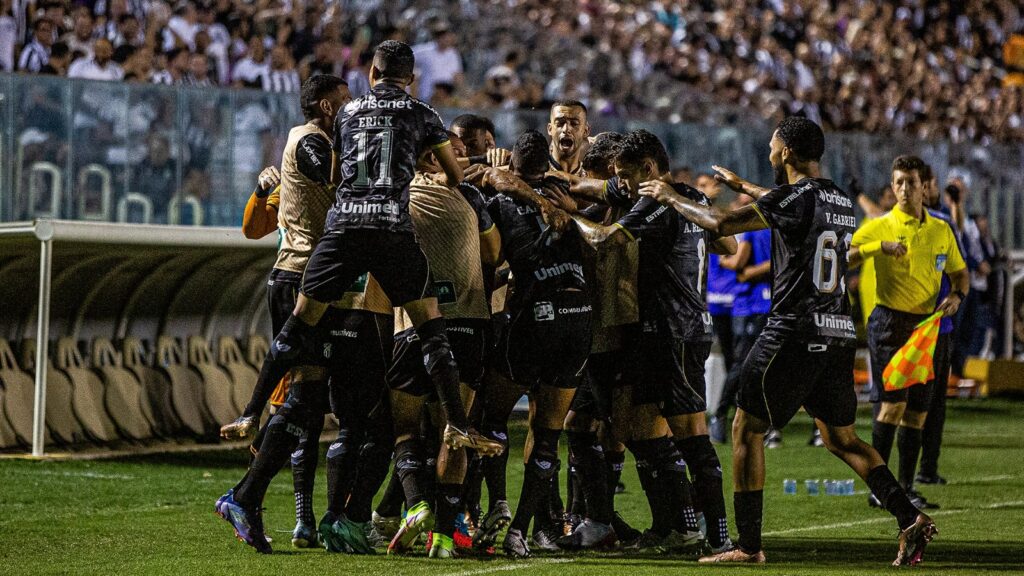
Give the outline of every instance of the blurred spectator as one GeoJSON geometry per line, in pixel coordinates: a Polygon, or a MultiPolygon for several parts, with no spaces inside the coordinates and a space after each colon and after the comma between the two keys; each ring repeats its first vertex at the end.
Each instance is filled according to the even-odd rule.
{"type": "Polygon", "coordinates": [[[215,86],[216,82],[209,76],[209,61],[206,55],[202,53],[194,53],[189,56],[188,65],[188,71],[185,76],[182,83],[191,87],[204,87],[215,86]]]}
{"type": "Polygon", "coordinates": [[[74,55],[74,59],[83,58],[92,58],[93,54],[94,30],[94,23],[93,16],[86,7],[80,6],[74,13],[73,17],[74,25],[71,31],[61,37],[60,40],[66,43],[71,51],[74,55]]]}
{"type": "Polygon", "coordinates": [[[269,62],[266,56],[266,50],[262,38],[256,35],[249,40],[246,56],[237,62],[232,72],[232,81],[234,85],[239,87],[262,88],[264,76],[269,72],[269,62]]]}
{"type": "Polygon", "coordinates": [[[24,47],[19,58],[18,71],[37,73],[47,64],[54,39],[55,26],[51,21],[44,18],[36,21],[33,27],[33,40],[24,47]]]}
{"type": "Polygon", "coordinates": [[[18,27],[12,7],[12,0],[0,0],[0,71],[5,72],[10,72],[14,71],[14,64],[15,46],[18,42],[18,27]]]}
{"type": "Polygon", "coordinates": [[[368,76],[373,57],[373,51],[365,50],[359,54],[357,61],[357,65],[348,72],[345,77],[350,92],[353,98],[357,98],[368,93],[370,88],[368,76]]]}
{"type": "Polygon", "coordinates": [[[152,82],[158,84],[166,84],[171,85],[184,83],[188,71],[190,54],[185,48],[174,48],[167,53],[164,69],[155,71],[152,76],[152,82]]]}
{"type": "Polygon", "coordinates": [[[170,201],[177,189],[177,164],[170,154],[169,142],[163,135],[155,134],[150,136],[147,142],[147,155],[137,167],[135,176],[133,180],[135,189],[149,199],[153,205],[153,223],[167,223],[168,219],[167,209],[170,201]]]}
{"type": "Polygon", "coordinates": [[[81,58],[73,62],[70,66],[67,73],[69,77],[91,80],[104,80],[108,81],[121,80],[124,75],[123,69],[112,61],[113,47],[108,39],[99,39],[93,44],[94,56],[89,58],[81,58]]]}
{"type": "Polygon", "coordinates": [[[38,73],[46,75],[64,76],[68,75],[70,62],[71,64],[72,54],[66,43],[58,42],[52,46],[50,56],[47,64],[42,67],[38,73]]]}
{"type": "Polygon", "coordinates": [[[263,90],[270,92],[298,92],[300,87],[300,81],[291,56],[286,47],[279,45],[271,49],[269,71],[264,74],[262,84],[263,90]]]}
{"type": "Polygon", "coordinates": [[[444,83],[453,87],[452,92],[459,89],[463,80],[463,69],[462,60],[458,50],[455,46],[457,38],[447,23],[436,23],[433,30],[433,41],[413,47],[416,59],[416,73],[417,97],[426,102],[431,102],[437,84],[444,83]]]}

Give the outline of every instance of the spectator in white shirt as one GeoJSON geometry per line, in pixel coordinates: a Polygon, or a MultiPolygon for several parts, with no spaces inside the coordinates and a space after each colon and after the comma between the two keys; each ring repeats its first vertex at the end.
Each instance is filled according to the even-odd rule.
{"type": "Polygon", "coordinates": [[[416,62],[417,98],[429,103],[433,95],[435,85],[439,83],[450,84],[457,93],[461,86],[463,77],[463,68],[461,56],[455,47],[456,35],[450,30],[446,24],[438,24],[434,30],[434,41],[423,44],[414,48],[416,62]]]}
{"type": "Polygon", "coordinates": [[[77,9],[74,15],[74,27],[71,31],[59,39],[67,44],[72,53],[76,52],[87,59],[93,57],[94,27],[94,20],[92,15],[84,6],[77,9]]]}
{"type": "Polygon", "coordinates": [[[79,78],[91,80],[98,80],[113,81],[123,79],[124,73],[120,66],[112,61],[113,47],[109,40],[99,38],[93,46],[94,54],[93,58],[84,58],[74,61],[68,70],[68,76],[72,78],[79,78]]]}
{"type": "Polygon", "coordinates": [[[266,50],[262,39],[258,34],[249,39],[248,48],[248,54],[236,63],[232,72],[232,83],[237,87],[262,88],[263,77],[269,72],[269,63],[266,56],[266,50]]]}
{"type": "Polygon", "coordinates": [[[5,72],[10,72],[14,71],[14,64],[15,46],[19,39],[17,35],[17,22],[13,15],[11,7],[11,0],[0,0],[0,71],[5,72]]]}
{"type": "Polygon", "coordinates": [[[269,71],[264,75],[262,87],[264,91],[273,92],[299,92],[301,83],[290,54],[286,47],[278,45],[271,50],[269,71]]]}
{"type": "Polygon", "coordinates": [[[36,73],[47,64],[51,47],[54,41],[54,25],[48,18],[41,18],[34,23],[33,40],[24,47],[19,57],[18,66],[18,71],[36,73]]]}
{"type": "Polygon", "coordinates": [[[168,21],[163,31],[163,48],[166,52],[177,46],[185,46],[191,51],[195,49],[195,36],[199,29],[198,16],[195,6],[190,2],[186,2],[168,21]]]}

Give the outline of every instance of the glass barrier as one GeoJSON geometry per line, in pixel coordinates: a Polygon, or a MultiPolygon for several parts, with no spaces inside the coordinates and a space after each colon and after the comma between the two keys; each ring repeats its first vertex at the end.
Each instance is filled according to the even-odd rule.
{"type": "MultiPolygon", "coordinates": [[[[290,128],[302,122],[297,94],[276,94],[250,90],[198,89],[141,84],[93,82],[50,77],[0,74],[0,221],[16,221],[44,217],[88,220],[228,226],[240,225],[242,211],[261,168],[278,163],[290,128]]],[[[964,177],[970,189],[970,211],[989,214],[996,239],[1008,248],[1024,250],[1024,146],[962,144],[853,133],[830,133],[822,171],[846,189],[854,183],[873,197],[888,182],[890,161],[899,154],[916,153],[932,164],[942,185],[952,176],[964,177]]],[[[726,108],[715,109],[695,100],[705,113],[706,125],[598,117],[591,118],[592,133],[646,128],[663,138],[675,167],[688,167],[695,173],[708,171],[713,163],[726,166],[752,181],[770,185],[773,176],[767,160],[771,126],[750,121],[726,108]]],[[[529,128],[546,130],[546,111],[486,111],[495,122],[499,145],[510,146],[518,133],[529,128]]],[[[441,110],[446,122],[466,110],[441,110]]]]}

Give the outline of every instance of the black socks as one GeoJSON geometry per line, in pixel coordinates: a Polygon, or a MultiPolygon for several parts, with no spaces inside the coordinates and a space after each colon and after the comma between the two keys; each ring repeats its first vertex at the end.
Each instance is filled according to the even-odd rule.
{"type": "Polygon", "coordinates": [[[743,551],[749,554],[755,554],[762,549],[761,533],[762,529],[763,505],[763,490],[740,492],[734,492],[734,509],[739,538],[737,544],[743,551]]]}
{"type": "Polygon", "coordinates": [[[875,420],[872,425],[872,445],[879,454],[884,462],[888,463],[896,434],[897,426],[875,420]]]}
{"type": "Polygon", "coordinates": [[[870,470],[866,478],[866,482],[871,491],[879,500],[884,508],[892,514],[897,520],[901,531],[914,523],[919,512],[910,501],[905,492],[886,465],[881,465],[870,470]]]}
{"type": "Polygon", "coordinates": [[[900,426],[897,435],[897,444],[899,451],[898,479],[901,486],[906,490],[912,489],[918,460],[922,444],[922,431],[904,426],[900,426]]]}
{"type": "Polygon", "coordinates": [[[689,468],[694,488],[697,506],[703,511],[707,527],[707,538],[712,547],[720,547],[728,537],[726,506],[724,499],[721,464],[708,435],[703,435],[675,440],[675,444],[681,453],[689,468]]]}
{"type": "Polygon", "coordinates": [[[421,324],[416,330],[420,343],[426,369],[433,381],[448,422],[453,426],[465,432],[468,428],[468,420],[465,408],[461,400],[459,385],[459,372],[447,338],[444,319],[440,317],[421,324]]]}

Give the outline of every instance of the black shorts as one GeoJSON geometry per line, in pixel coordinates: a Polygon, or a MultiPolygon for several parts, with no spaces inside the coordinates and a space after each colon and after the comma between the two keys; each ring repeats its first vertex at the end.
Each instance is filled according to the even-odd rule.
{"type": "Polygon", "coordinates": [[[854,424],[857,405],[853,376],[853,368],[856,349],[852,346],[813,344],[784,336],[772,330],[764,330],[758,338],[741,368],[737,405],[745,411],[779,429],[785,426],[802,406],[814,417],[831,426],[846,426],[854,424]]]}
{"type": "Polygon", "coordinates": [[[386,392],[386,371],[391,359],[391,335],[393,331],[393,317],[361,310],[346,310],[330,308],[321,322],[323,343],[321,348],[326,354],[325,359],[329,374],[331,408],[342,427],[360,425],[380,406],[386,392]]]}
{"type": "Polygon", "coordinates": [[[931,394],[934,387],[931,383],[911,386],[902,390],[888,391],[884,390],[884,370],[897,350],[907,343],[916,325],[926,319],[927,315],[912,314],[893,310],[883,306],[876,306],[869,318],[867,328],[868,345],[870,354],[871,382],[871,401],[897,403],[906,402],[908,410],[916,412],[927,412],[931,399],[931,394]]]}
{"type": "MultiPolygon", "coordinates": [[[[488,321],[484,319],[445,319],[446,333],[454,358],[459,370],[459,380],[475,391],[479,389],[483,377],[485,349],[487,339],[488,321]]],[[[394,351],[392,364],[387,373],[387,382],[390,389],[401,391],[414,396],[422,396],[433,395],[435,391],[434,385],[426,370],[418,336],[412,327],[393,336],[394,351]]]]}
{"type": "Polygon", "coordinates": [[[290,271],[275,269],[271,271],[267,285],[267,292],[268,306],[271,318],[272,330],[275,336],[279,333],[284,324],[294,311],[296,300],[302,281],[302,274],[290,271]]]}
{"type": "Polygon", "coordinates": [[[589,297],[585,292],[563,291],[549,297],[525,303],[522,309],[514,312],[508,328],[504,331],[495,356],[495,368],[520,386],[531,388],[539,384],[571,389],[577,387],[588,358],[591,344],[591,324],[592,308],[589,297]]]}
{"type": "Polygon", "coordinates": [[[428,262],[414,234],[367,230],[351,230],[329,233],[322,236],[308,262],[303,279],[302,293],[318,302],[332,302],[341,298],[349,287],[364,273],[369,272],[374,276],[393,305],[400,306],[412,301],[434,296],[433,283],[428,262]]]}
{"type": "MultiPolygon", "coordinates": [[[[584,378],[573,401],[571,409],[576,412],[588,415],[594,418],[609,421],[612,417],[612,407],[615,388],[632,385],[636,378],[635,372],[636,362],[631,358],[635,351],[631,349],[618,349],[612,351],[589,354],[584,378]]],[[[634,336],[628,335],[627,341],[634,336]]]]}
{"type": "Polygon", "coordinates": [[[712,342],[687,341],[656,332],[643,332],[635,354],[637,369],[637,380],[633,388],[632,399],[634,405],[656,404],[663,416],[668,417],[706,412],[706,395],[705,364],[710,353],[712,342]]]}

